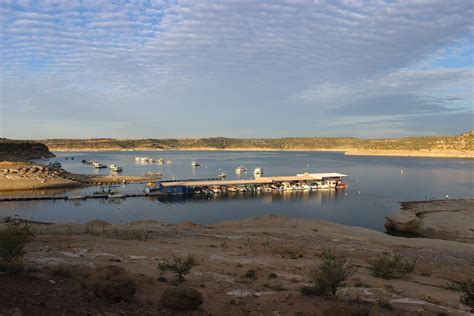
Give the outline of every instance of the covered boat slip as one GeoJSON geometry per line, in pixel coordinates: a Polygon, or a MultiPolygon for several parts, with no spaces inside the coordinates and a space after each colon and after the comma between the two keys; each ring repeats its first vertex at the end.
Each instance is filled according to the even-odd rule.
{"type": "Polygon", "coordinates": [[[266,185],[277,184],[286,182],[290,183],[297,182],[303,182],[320,181],[332,179],[339,180],[348,175],[337,173],[305,173],[303,174],[299,174],[295,176],[286,176],[264,177],[257,177],[254,179],[230,180],[193,181],[171,182],[165,182],[167,181],[160,182],[160,185],[165,188],[176,187],[201,187],[224,186],[254,185],[266,185]]]}

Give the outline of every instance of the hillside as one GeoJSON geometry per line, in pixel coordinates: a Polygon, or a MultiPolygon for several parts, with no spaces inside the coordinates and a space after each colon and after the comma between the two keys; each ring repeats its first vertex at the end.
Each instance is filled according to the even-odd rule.
{"type": "Polygon", "coordinates": [[[44,157],[49,158],[56,156],[50,152],[47,146],[41,143],[34,141],[27,141],[11,140],[3,138],[0,138],[0,161],[26,161],[32,159],[36,159],[44,157]]]}
{"type": "Polygon", "coordinates": [[[217,137],[213,138],[183,139],[112,139],[108,138],[88,139],[49,139],[41,141],[54,151],[63,151],[86,150],[91,151],[114,150],[152,150],[169,149],[188,150],[192,149],[213,150],[236,150],[240,149],[259,150],[325,150],[346,151],[350,153],[362,154],[366,152],[393,152],[424,153],[428,152],[439,153],[469,154],[474,151],[474,130],[457,136],[442,136],[412,137],[392,139],[363,139],[347,137],[338,138],[334,137],[311,137],[265,138],[246,139],[217,137]]]}

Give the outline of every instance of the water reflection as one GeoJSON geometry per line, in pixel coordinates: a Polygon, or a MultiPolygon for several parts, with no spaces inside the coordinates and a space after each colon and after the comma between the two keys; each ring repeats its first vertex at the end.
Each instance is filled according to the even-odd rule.
{"type": "MultiPolygon", "coordinates": [[[[269,193],[231,193],[209,196],[185,196],[134,198],[109,200],[44,201],[12,202],[0,203],[0,216],[18,215],[29,219],[58,222],[84,222],[97,218],[116,223],[126,223],[134,220],[151,219],[173,222],[188,220],[198,223],[211,223],[219,221],[274,214],[291,217],[319,218],[335,222],[383,230],[384,217],[398,208],[398,201],[443,198],[471,197],[474,190],[474,160],[464,159],[450,159],[346,156],[340,153],[328,152],[236,152],[164,151],[159,153],[153,152],[115,152],[59,153],[57,159],[69,171],[79,173],[93,173],[108,174],[108,170],[98,171],[82,163],[81,159],[96,160],[108,165],[113,163],[124,167],[123,175],[144,175],[147,171],[162,172],[165,179],[214,178],[220,170],[227,174],[227,179],[248,179],[253,177],[253,169],[263,166],[266,176],[292,175],[306,171],[319,172],[338,172],[350,175],[346,180],[350,187],[344,191],[293,192],[269,193]],[[171,159],[174,163],[161,165],[137,162],[134,156],[171,159]],[[235,168],[243,164],[249,171],[239,175],[235,173],[235,168]],[[201,166],[193,169],[190,163],[194,160],[200,161],[201,166]],[[63,156],[76,156],[74,160],[66,160],[63,156]]],[[[3,196],[36,195],[84,195],[93,193],[98,188],[88,188],[3,192],[3,196]]],[[[143,185],[129,184],[121,190],[132,193],[143,192],[143,185]]]]}

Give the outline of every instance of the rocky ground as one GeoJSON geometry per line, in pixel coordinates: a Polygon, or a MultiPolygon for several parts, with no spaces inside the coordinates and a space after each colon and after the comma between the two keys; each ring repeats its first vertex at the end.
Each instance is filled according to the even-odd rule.
{"type": "Polygon", "coordinates": [[[120,183],[125,183],[141,181],[154,181],[160,178],[157,176],[131,176],[109,175],[97,175],[75,174],[68,172],[63,169],[58,169],[36,164],[21,162],[0,162],[0,191],[34,190],[39,189],[49,189],[75,187],[94,185],[120,183]]]}
{"type": "Polygon", "coordinates": [[[387,217],[385,225],[387,229],[414,234],[425,237],[474,243],[474,199],[447,199],[445,200],[404,202],[400,211],[393,214],[387,217]]]}
{"type": "Polygon", "coordinates": [[[193,315],[359,315],[467,315],[469,309],[459,302],[460,294],[454,284],[474,276],[474,245],[455,241],[395,237],[360,227],[350,227],[318,220],[294,219],[272,216],[208,225],[196,225],[190,222],[174,225],[152,221],[135,222],[125,225],[111,225],[102,221],[92,221],[85,225],[64,225],[30,224],[37,235],[27,246],[24,260],[28,272],[18,278],[0,274],[0,315],[80,315],[175,315],[177,306],[192,306],[193,315]],[[310,271],[321,263],[321,251],[328,248],[334,249],[340,256],[346,256],[354,270],[336,297],[330,296],[309,297],[300,294],[300,288],[308,282],[310,271]],[[399,279],[386,280],[372,275],[369,263],[386,253],[399,253],[403,260],[416,261],[414,271],[399,279]],[[180,285],[169,272],[163,274],[157,269],[158,263],[173,256],[182,257],[192,253],[198,264],[180,285]]]}

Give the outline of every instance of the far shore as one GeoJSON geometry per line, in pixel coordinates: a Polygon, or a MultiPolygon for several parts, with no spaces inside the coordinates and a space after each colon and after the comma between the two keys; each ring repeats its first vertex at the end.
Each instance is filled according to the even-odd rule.
{"type": "Polygon", "coordinates": [[[474,151],[462,151],[448,150],[444,151],[440,150],[422,150],[418,151],[400,150],[365,150],[346,148],[336,148],[332,149],[320,148],[316,149],[304,148],[291,148],[287,149],[277,148],[259,148],[255,147],[241,148],[218,148],[206,147],[184,148],[175,149],[173,148],[140,148],[126,149],[118,147],[116,148],[105,148],[101,149],[95,148],[60,148],[50,147],[49,149],[54,152],[97,152],[120,151],[126,152],[145,151],[230,151],[234,151],[277,152],[340,152],[350,156],[381,156],[404,157],[422,157],[445,158],[474,158],[474,151]]]}

